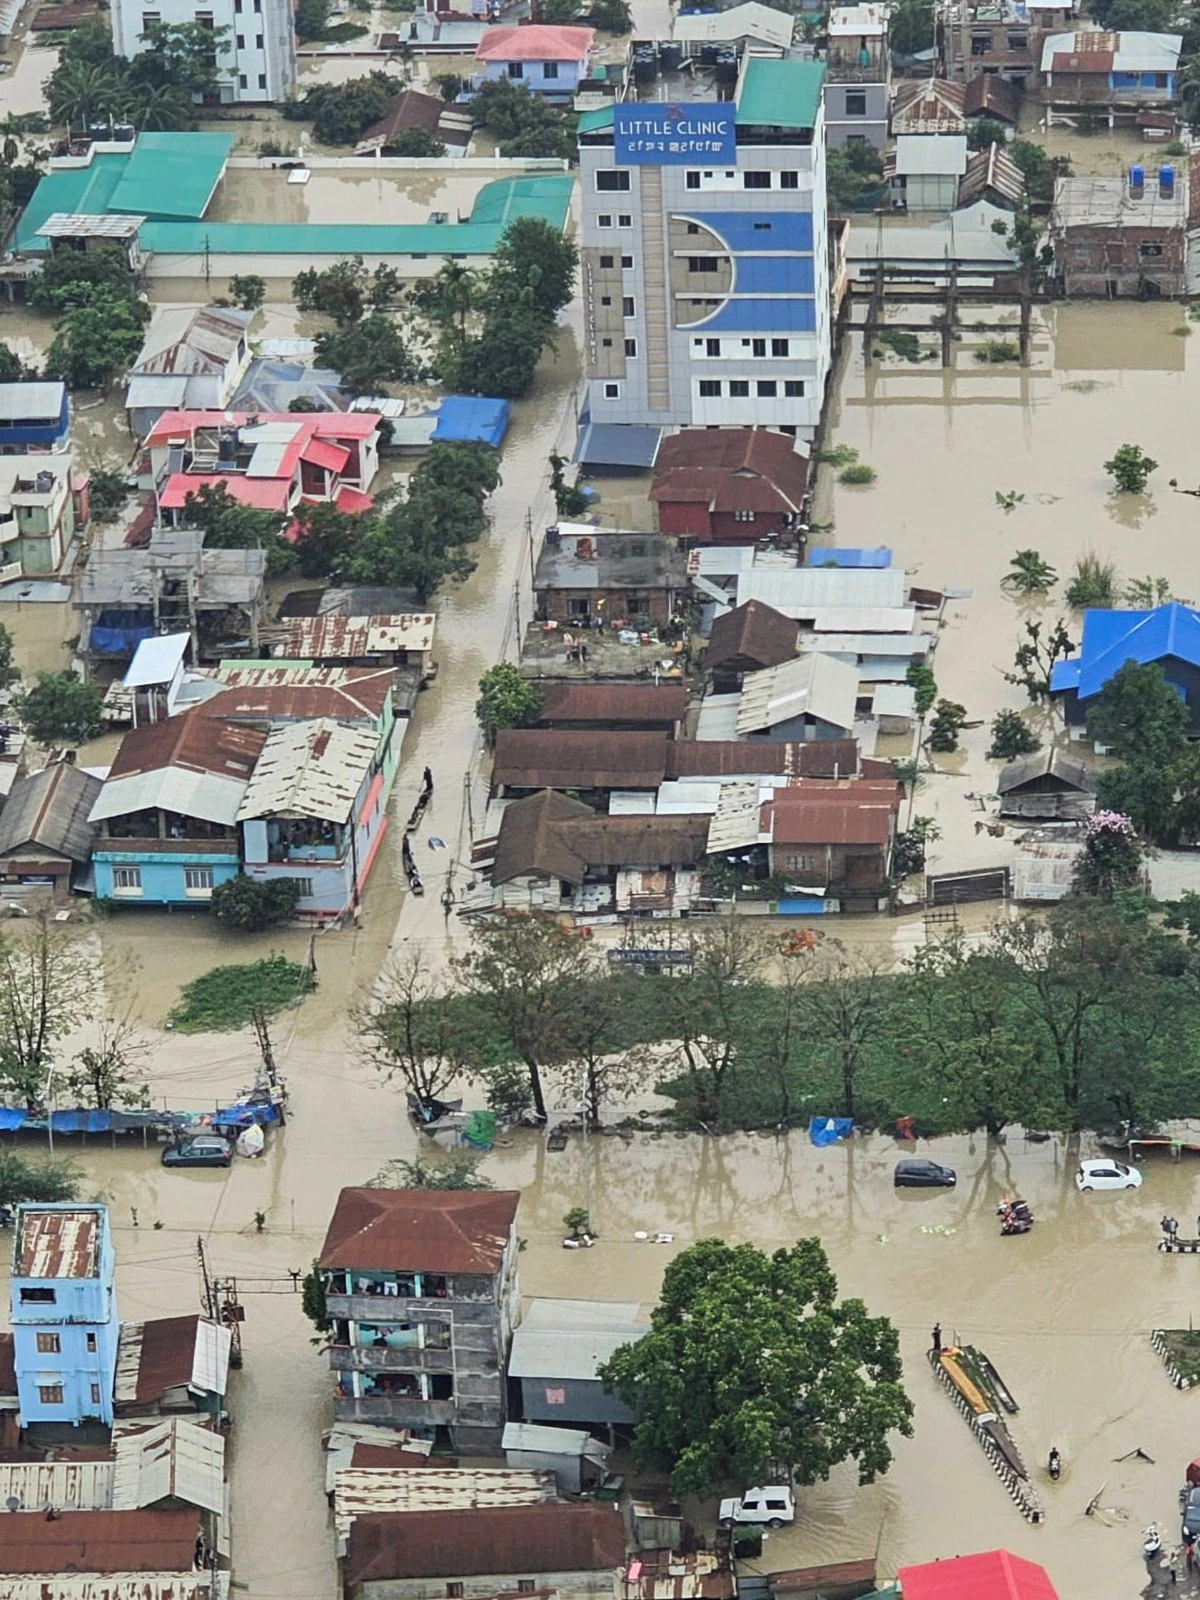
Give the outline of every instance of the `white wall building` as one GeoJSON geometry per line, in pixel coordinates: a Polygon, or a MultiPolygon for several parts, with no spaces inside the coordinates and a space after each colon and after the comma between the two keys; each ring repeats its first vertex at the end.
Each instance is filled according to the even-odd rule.
{"type": "Polygon", "coordinates": [[[698,103],[705,86],[692,78],[679,87],[666,78],[631,75],[630,95],[641,89],[648,97],[583,115],[580,124],[585,361],[592,423],[674,426],[762,425],[812,438],[820,417],[832,355],[826,214],[823,68],[818,64],[745,55],[739,64],[734,98],[698,103]]]}
{"type": "Polygon", "coordinates": [[[218,55],[219,104],[276,102],[284,99],[297,77],[295,32],[291,0],[202,0],[199,7],[191,0],[112,0],[111,16],[115,54],[130,59],[146,48],[143,36],[151,23],[159,22],[174,26],[197,22],[228,31],[218,55]]]}

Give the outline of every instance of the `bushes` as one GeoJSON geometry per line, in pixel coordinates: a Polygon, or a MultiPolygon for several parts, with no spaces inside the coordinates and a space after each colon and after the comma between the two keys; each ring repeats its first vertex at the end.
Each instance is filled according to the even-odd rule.
{"type": "Polygon", "coordinates": [[[216,967],[183,987],[180,1000],[168,1015],[168,1024],[179,1032],[225,1031],[238,1029],[249,1024],[258,1005],[270,1013],[296,1003],[313,987],[310,969],[276,954],[254,963],[216,967]]]}
{"type": "Polygon", "coordinates": [[[260,932],[295,917],[300,897],[300,885],[296,878],[281,878],[262,880],[240,874],[213,889],[210,906],[214,918],[221,926],[249,932],[260,932]]]}

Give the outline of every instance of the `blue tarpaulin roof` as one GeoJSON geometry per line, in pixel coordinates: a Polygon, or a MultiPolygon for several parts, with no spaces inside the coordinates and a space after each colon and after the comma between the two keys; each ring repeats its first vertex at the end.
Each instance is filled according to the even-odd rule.
{"type": "Polygon", "coordinates": [[[886,569],[892,565],[892,550],[886,546],[872,549],[857,548],[809,547],[806,557],[806,565],[812,568],[828,567],[886,569]]]}
{"type": "Polygon", "coordinates": [[[814,1146],[824,1147],[849,1138],[853,1131],[854,1125],[852,1119],[836,1117],[823,1117],[815,1116],[810,1119],[810,1141],[814,1146]]]}
{"type": "Polygon", "coordinates": [[[1200,611],[1174,602],[1147,611],[1086,610],[1079,656],[1054,666],[1051,678],[1052,693],[1076,689],[1081,699],[1092,698],[1128,662],[1143,664],[1174,659],[1200,667],[1200,611]]]}
{"type": "Polygon", "coordinates": [[[438,409],[437,423],[432,438],[433,442],[480,442],[499,448],[507,429],[511,408],[507,401],[493,398],[450,395],[442,400],[438,409]]]}

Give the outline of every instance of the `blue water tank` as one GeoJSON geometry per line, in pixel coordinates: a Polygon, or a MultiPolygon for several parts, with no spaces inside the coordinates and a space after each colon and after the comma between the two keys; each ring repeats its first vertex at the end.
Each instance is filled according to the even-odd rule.
{"type": "Polygon", "coordinates": [[[1174,197],[1175,189],[1175,168],[1170,165],[1161,165],[1158,171],[1159,191],[1161,199],[1169,199],[1174,197]]]}
{"type": "Polygon", "coordinates": [[[1145,178],[1145,170],[1141,164],[1134,164],[1129,167],[1129,186],[1131,193],[1140,194],[1144,188],[1145,178]]]}

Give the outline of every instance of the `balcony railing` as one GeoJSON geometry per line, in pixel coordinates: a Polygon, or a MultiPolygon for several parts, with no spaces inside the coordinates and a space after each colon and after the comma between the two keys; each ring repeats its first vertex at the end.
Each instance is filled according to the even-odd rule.
{"type": "Polygon", "coordinates": [[[456,1420],[456,1407],[453,1401],[431,1401],[395,1396],[373,1396],[367,1397],[335,1396],[335,1418],[342,1421],[383,1422],[402,1425],[423,1426],[452,1425],[456,1420]]]}
{"type": "Polygon", "coordinates": [[[453,1352],[449,1349],[360,1345],[334,1345],[329,1350],[329,1366],[336,1371],[411,1371],[448,1372],[453,1370],[453,1352]]]}
{"type": "Polygon", "coordinates": [[[438,1312],[448,1317],[455,1305],[495,1306],[495,1300],[490,1294],[470,1295],[456,1295],[445,1297],[409,1297],[354,1294],[349,1295],[327,1292],[326,1301],[328,1314],[331,1318],[372,1323],[396,1323],[421,1319],[413,1313],[438,1312]]]}

